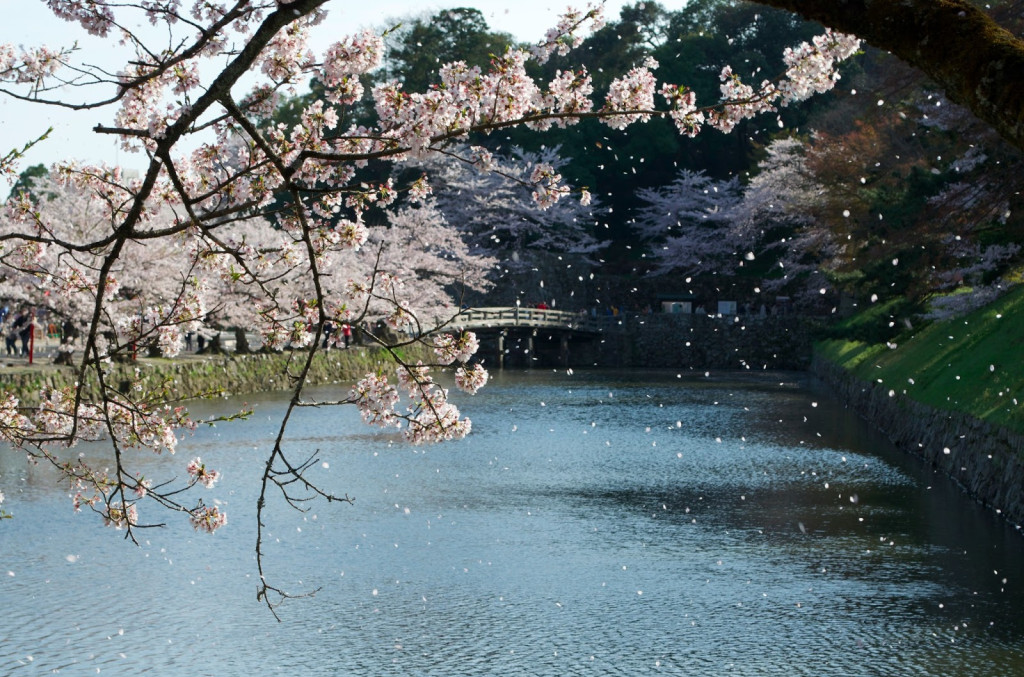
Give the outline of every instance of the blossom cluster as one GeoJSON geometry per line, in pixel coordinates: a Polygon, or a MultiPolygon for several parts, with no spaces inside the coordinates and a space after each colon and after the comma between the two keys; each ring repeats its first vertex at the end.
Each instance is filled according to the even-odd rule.
{"type": "Polygon", "coordinates": [[[727,65],[720,74],[723,105],[710,116],[709,122],[721,131],[729,133],[740,120],[776,110],[775,104],[783,106],[806,99],[813,94],[826,92],[833,88],[840,76],[836,68],[838,63],[850,57],[860,49],[861,41],[853,35],[836,33],[827,28],[824,33],[814,38],[811,43],[803,43],[795,48],[786,48],[783,58],[787,68],[785,76],[776,83],[764,81],[757,90],[741,82],[727,65]]]}
{"type": "Polygon", "coordinates": [[[368,374],[357,383],[350,393],[349,399],[355,402],[361,414],[363,421],[371,425],[386,427],[398,424],[395,407],[399,399],[398,391],[393,385],[389,383],[386,375],[378,373],[368,374]]]}
{"type": "Polygon", "coordinates": [[[477,363],[468,367],[464,366],[460,366],[456,369],[455,376],[455,380],[458,387],[467,392],[475,394],[481,388],[485,385],[489,378],[489,374],[481,364],[477,363]]]}
{"type": "Polygon", "coordinates": [[[190,483],[196,483],[201,484],[207,488],[212,488],[220,478],[220,473],[215,470],[207,468],[200,458],[196,457],[187,464],[186,470],[190,477],[190,483]]]}
{"type": "Polygon", "coordinates": [[[570,50],[575,48],[582,44],[583,38],[580,29],[589,22],[589,31],[597,31],[604,26],[603,4],[596,4],[590,3],[585,11],[580,11],[569,7],[560,18],[556,26],[548,30],[544,40],[532,47],[531,51],[535,59],[542,64],[546,62],[552,54],[556,53],[561,56],[568,54],[570,50]]]}
{"type": "Polygon", "coordinates": [[[216,506],[204,506],[200,505],[189,513],[189,519],[195,531],[204,531],[211,534],[227,524],[227,515],[216,506]]]}
{"type": "Polygon", "coordinates": [[[384,45],[382,38],[371,31],[364,31],[360,35],[348,37],[328,48],[322,64],[322,80],[328,89],[327,99],[333,103],[350,104],[359,100],[363,93],[363,87],[358,76],[374,69],[379,66],[383,57],[384,45]]]}
{"type": "Polygon", "coordinates": [[[407,406],[408,414],[404,417],[408,424],[405,433],[406,439],[417,445],[433,443],[465,437],[471,431],[471,421],[467,418],[461,418],[458,408],[448,400],[448,391],[437,384],[430,375],[427,367],[419,364],[415,367],[399,366],[399,381],[405,389],[411,403],[407,406]]]}
{"type": "Polygon", "coordinates": [[[115,18],[112,9],[99,3],[88,0],[52,0],[48,3],[54,14],[65,20],[78,22],[88,33],[105,38],[112,27],[116,26],[115,18]]]}
{"type": "Polygon", "coordinates": [[[615,79],[610,86],[603,112],[636,111],[628,114],[611,115],[603,119],[612,129],[622,129],[637,121],[645,122],[651,119],[655,104],[656,79],[652,71],[658,67],[658,62],[649,56],[641,66],[631,69],[624,77],[615,79]]]}
{"type": "Polygon", "coordinates": [[[720,89],[722,100],[728,104],[710,113],[708,123],[723,133],[730,133],[740,121],[763,113],[776,111],[773,103],[777,93],[775,85],[768,81],[762,82],[760,90],[756,90],[751,86],[744,83],[732,70],[731,66],[725,66],[720,73],[720,89]]]}
{"type": "Polygon", "coordinates": [[[805,100],[814,94],[829,91],[840,77],[836,68],[837,64],[855,54],[861,47],[861,40],[852,35],[836,33],[827,28],[824,33],[813,38],[811,43],[803,43],[795,48],[787,48],[784,52],[783,58],[787,67],[786,76],[780,83],[778,88],[785,103],[805,100]]]}
{"type": "Polygon", "coordinates": [[[530,180],[534,187],[532,198],[543,210],[557,203],[560,198],[569,193],[569,188],[561,184],[562,176],[550,164],[538,163],[533,169],[530,176],[530,180]]]}
{"type": "Polygon", "coordinates": [[[110,503],[103,515],[105,525],[113,527],[118,530],[130,527],[138,524],[138,513],[136,504],[132,503],[125,504],[119,501],[115,501],[110,503]]]}
{"type": "Polygon", "coordinates": [[[422,445],[463,438],[470,433],[472,425],[469,418],[460,418],[460,413],[457,407],[447,399],[447,390],[436,387],[425,393],[423,398],[414,403],[412,416],[408,418],[408,427],[405,434],[406,439],[413,444],[422,445]]]}
{"type": "Polygon", "coordinates": [[[0,439],[16,444],[20,443],[26,434],[32,430],[31,420],[20,411],[18,398],[8,392],[0,403],[0,439]]]}
{"type": "MultiPolygon", "coordinates": [[[[426,444],[462,438],[471,431],[471,420],[462,418],[458,408],[448,399],[448,391],[435,381],[428,366],[418,363],[414,366],[400,365],[397,369],[397,387],[389,382],[387,376],[379,372],[366,375],[350,392],[349,399],[357,405],[365,422],[383,427],[406,425],[405,438],[415,444],[426,444]],[[401,398],[399,386],[409,399],[405,414],[400,414],[396,408],[401,398]]],[[[457,339],[448,333],[435,338],[435,350],[445,365],[457,361],[466,362],[479,347],[475,337],[466,331],[457,339]]],[[[461,363],[455,374],[456,385],[462,390],[473,394],[486,384],[489,375],[480,364],[469,366],[461,363]]]]}
{"type": "Polygon", "coordinates": [[[434,336],[433,341],[434,351],[441,363],[447,365],[457,361],[466,362],[479,350],[479,342],[474,332],[464,331],[457,336],[447,333],[438,334],[434,336]]]}
{"type": "Polygon", "coordinates": [[[705,119],[704,113],[698,110],[696,104],[696,93],[684,86],[664,84],[660,92],[670,106],[669,115],[677,128],[680,132],[691,138],[697,135],[700,131],[705,119]]]}
{"type": "Polygon", "coordinates": [[[42,84],[46,79],[51,77],[62,67],[67,56],[67,51],[57,51],[44,47],[29,50],[23,49],[16,51],[13,45],[5,44],[0,44],[0,81],[8,81],[20,84],[42,84]]]}

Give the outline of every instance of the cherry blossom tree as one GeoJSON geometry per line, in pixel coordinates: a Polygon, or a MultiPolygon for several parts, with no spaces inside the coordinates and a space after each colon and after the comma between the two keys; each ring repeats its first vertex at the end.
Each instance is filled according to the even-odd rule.
{"type": "MultiPolygon", "coordinates": [[[[342,270],[360,270],[363,277],[372,274],[372,265],[387,271],[404,281],[404,296],[413,304],[406,311],[423,325],[413,330],[420,334],[430,327],[448,322],[461,306],[467,292],[483,293],[493,285],[488,276],[497,264],[496,259],[469,245],[462,234],[445,216],[431,197],[418,204],[402,207],[389,212],[387,225],[368,227],[367,248],[377,252],[375,258],[350,252],[346,262],[340,262],[342,270]]],[[[394,308],[389,304],[382,303],[367,307],[367,320],[385,320],[394,308]]]]}
{"type": "MultiPolygon", "coordinates": [[[[728,68],[721,72],[721,101],[699,104],[684,83],[656,83],[656,63],[649,59],[616,78],[599,102],[594,99],[590,76],[584,69],[560,71],[549,82],[537,82],[527,73],[527,63],[571,51],[586,28],[601,25],[601,10],[571,11],[531,50],[512,49],[495,56],[488,71],[456,62],[439,68],[439,85],[424,92],[407,92],[398,81],[377,84],[371,93],[378,120],[371,127],[346,123],[345,110],[363,97],[363,77],[379,65],[385,43],[371,31],[344,37],[316,55],[306,45],[324,14],[327,0],[227,0],[223,2],[49,0],[53,13],[92,34],[121,42],[132,54],[117,72],[92,66],[73,49],[0,47],[0,93],[20,100],[88,112],[113,106],[113,119],[94,127],[147,161],[139,180],[129,180],[106,168],[69,164],[49,170],[89,195],[103,195],[103,227],[82,240],[67,240],[32,217],[34,204],[8,207],[22,213],[21,227],[0,234],[4,257],[54,249],[61,265],[46,282],[56,291],[72,287],[89,309],[75,387],[45,393],[39,408],[26,408],[9,395],[0,407],[0,435],[35,459],[55,465],[71,486],[75,508],[93,508],[106,523],[134,539],[138,528],[160,524],[152,509],[161,506],[185,516],[197,530],[214,532],[228,523],[224,511],[198,497],[220,475],[197,459],[187,465],[186,480],[141,478],[132,471],[128,449],[174,452],[178,432],[196,426],[184,409],[167,404],[167,393],[111,387],[105,365],[134,343],[155,335],[170,355],[183,328],[203,315],[203,289],[193,271],[203,269],[250,295],[250,320],[268,345],[307,348],[293,379],[295,391],[265,463],[256,509],[259,598],[272,608],[292,594],[273,585],[265,571],[264,507],[273,493],[297,508],[308,499],[349,500],[321,489],[308,474],[316,459],[295,456],[283,433],[293,409],[308,404],[303,395],[306,376],[328,322],[358,322],[379,311],[401,338],[380,343],[394,358],[397,375],[382,370],[365,376],[339,403],[355,405],[369,424],[402,427],[411,443],[421,444],[462,437],[472,428],[430,370],[455,367],[455,384],[471,393],[486,382],[486,372],[472,361],[478,342],[471,333],[428,326],[399,276],[383,267],[382,249],[369,247],[368,211],[391,208],[399,198],[425,195],[429,177],[402,184],[364,180],[361,171],[371,162],[410,163],[448,152],[469,134],[518,125],[541,130],[591,116],[617,129],[658,116],[671,119],[683,134],[695,135],[708,126],[727,132],[740,120],[831,88],[837,77],[835,64],[858,50],[858,39],[830,32],[785,52],[786,71],[779,79],[748,85],[728,68]],[[150,306],[140,321],[117,278],[131,248],[178,240],[187,256],[180,266],[170,259],[160,269],[179,284],[171,301],[150,306]],[[282,96],[313,75],[324,85],[324,96],[305,107],[296,126],[260,127],[282,96]],[[110,464],[95,468],[68,450],[81,440],[102,438],[111,446],[110,464]],[[397,349],[409,342],[427,342],[438,358],[430,365],[406,364],[397,349]],[[356,251],[376,260],[350,278],[340,262],[356,251]],[[277,243],[248,237],[248,223],[271,223],[277,243]],[[160,27],[155,40],[131,29],[140,17],[160,27]],[[94,401],[86,397],[86,383],[94,383],[102,395],[94,401]],[[104,338],[108,325],[120,328],[117,341],[104,338]]],[[[542,207],[570,198],[554,168],[536,165],[526,177],[542,207]]],[[[0,171],[16,172],[17,148],[0,160],[0,171]]]]}
{"type": "Polygon", "coordinates": [[[786,293],[797,302],[814,299],[831,289],[826,272],[845,245],[832,230],[823,226],[819,217],[822,209],[824,189],[807,166],[804,143],[792,136],[775,139],[765,150],[767,156],[758,164],[758,172],[745,187],[742,198],[730,215],[737,240],[749,243],[748,260],[768,259],[771,269],[762,277],[760,287],[767,292],[786,293]]]}
{"type": "Polygon", "coordinates": [[[634,226],[639,235],[651,248],[651,257],[655,263],[652,273],[657,274],[672,272],[690,276],[705,270],[725,271],[734,268],[742,259],[742,253],[737,249],[745,245],[731,233],[732,212],[740,198],[740,187],[737,179],[717,181],[701,172],[681,170],[674,181],[666,186],[638,191],[638,195],[644,204],[637,212],[634,226]]]}
{"type": "Polygon", "coordinates": [[[520,266],[529,266],[531,250],[588,256],[594,254],[601,246],[592,233],[596,218],[591,197],[583,191],[579,200],[561,200],[573,190],[561,181],[561,170],[565,160],[559,157],[557,148],[547,148],[538,152],[529,152],[516,148],[506,155],[494,155],[482,147],[474,147],[464,152],[472,161],[468,163],[459,156],[445,156],[429,169],[436,189],[438,206],[458,228],[468,234],[470,244],[508,259],[515,252],[520,266]]]}
{"type": "Polygon", "coordinates": [[[480,146],[433,159],[426,168],[432,178],[439,208],[453,225],[460,230],[473,250],[485,252],[500,264],[492,269],[491,280],[500,283],[488,298],[490,303],[512,304],[524,290],[541,298],[565,297],[574,292],[574,281],[589,274],[603,245],[595,236],[603,210],[586,192],[580,191],[580,199],[558,199],[573,190],[559,179],[565,159],[559,156],[557,148],[546,148],[538,152],[527,152],[514,147],[508,154],[493,154],[480,146]],[[547,189],[557,185],[557,192],[547,189]]]}
{"type": "MultiPolygon", "coordinates": [[[[6,299],[44,311],[49,316],[77,328],[88,326],[96,292],[94,273],[102,263],[102,252],[88,245],[111,235],[110,204],[129,199],[127,190],[115,186],[123,179],[115,169],[99,177],[85,178],[70,167],[59,175],[35,178],[31,194],[22,190],[8,201],[0,222],[0,233],[18,245],[6,247],[0,256],[1,292],[6,299]],[[24,239],[25,232],[35,232],[36,239],[24,239]]],[[[181,238],[168,237],[145,243],[126,241],[122,255],[108,270],[106,311],[99,319],[99,329],[107,340],[114,341],[113,353],[125,348],[127,344],[118,345],[119,337],[130,336],[129,340],[159,343],[163,353],[174,356],[180,349],[182,331],[192,330],[203,314],[198,282],[193,275],[194,263],[182,247],[181,238]],[[177,326],[162,323],[174,304],[190,304],[190,311],[179,309],[177,326]]],[[[174,223],[172,211],[158,206],[155,212],[145,212],[139,220],[149,228],[164,228],[174,223]]]]}

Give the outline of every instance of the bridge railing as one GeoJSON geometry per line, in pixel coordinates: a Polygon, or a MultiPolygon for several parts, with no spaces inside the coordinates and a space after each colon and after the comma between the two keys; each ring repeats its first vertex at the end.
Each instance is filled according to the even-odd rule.
{"type": "Polygon", "coordinates": [[[577,312],[525,307],[483,307],[463,310],[458,317],[458,323],[468,329],[520,327],[554,328],[590,332],[599,332],[605,328],[606,323],[601,322],[601,318],[595,318],[585,312],[577,312]]]}

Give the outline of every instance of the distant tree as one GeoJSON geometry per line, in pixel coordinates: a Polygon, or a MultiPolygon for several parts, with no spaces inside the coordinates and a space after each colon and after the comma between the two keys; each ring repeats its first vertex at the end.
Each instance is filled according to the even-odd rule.
{"type": "Polygon", "coordinates": [[[1012,261],[1024,222],[1017,214],[1022,186],[1020,167],[1024,167],[1024,156],[996,138],[971,133],[973,125],[960,108],[924,88],[919,80],[902,82],[902,97],[887,102],[883,111],[872,101],[863,100],[855,125],[842,128],[833,123],[813,137],[807,153],[807,166],[820,184],[830,186],[815,217],[819,227],[830,231],[834,242],[841,244],[828,266],[838,284],[860,297],[922,299],[937,290],[966,281],[977,283],[1002,273],[1012,261]],[[984,254],[989,247],[996,247],[1002,256],[984,254]],[[976,265],[985,260],[990,267],[984,272],[976,265]]]}
{"type": "Polygon", "coordinates": [[[510,34],[490,30],[482,12],[474,8],[465,7],[439,10],[428,17],[407,19],[388,35],[389,48],[384,64],[384,74],[401,82],[407,91],[421,91],[439,83],[438,70],[442,64],[461,61],[469,66],[486,67],[493,56],[501,54],[516,42],[510,34]]]}
{"type": "Polygon", "coordinates": [[[473,251],[478,251],[496,259],[500,263],[492,272],[491,279],[503,281],[493,289],[489,303],[510,303],[524,293],[531,296],[552,294],[566,299],[582,277],[589,274],[603,245],[596,236],[604,212],[598,201],[562,200],[552,203],[557,195],[536,193],[536,181],[540,180],[563,193],[573,189],[558,178],[567,159],[560,157],[557,147],[529,153],[516,148],[507,154],[494,155],[482,148],[464,149],[473,157],[464,159],[451,155],[436,159],[427,167],[434,181],[437,206],[451,224],[462,232],[473,251]],[[538,288],[542,282],[547,285],[547,293],[538,288]]]}
{"type": "MultiPolygon", "coordinates": [[[[464,301],[467,293],[483,293],[494,285],[489,276],[497,266],[497,260],[486,252],[465,242],[466,235],[446,218],[432,197],[417,205],[408,205],[389,213],[387,225],[368,227],[367,247],[378,252],[375,265],[395,276],[403,287],[403,296],[411,301],[405,310],[419,324],[417,331],[446,322],[464,301]]],[[[364,277],[372,273],[366,263],[373,260],[366,256],[349,256],[353,269],[348,269],[344,260],[338,267],[349,275],[357,271],[364,277]]],[[[395,311],[393,304],[377,302],[368,308],[367,319],[388,319],[395,311]]]]}
{"type": "Polygon", "coordinates": [[[730,215],[737,241],[745,243],[749,250],[744,256],[746,267],[756,272],[762,290],[791,296],[795,303],[814,302],[831,287],[826,272],[843,245],[820,219],[825,201],[825,188],[807,167],[804,143],[793,137],[782,137],[773,141],[766,149],[766,156],[758,165],[757,172],[744,188],[742,199],[730,215]]]}
{"type": "Polygon", "coordinates": [[[644,206],[637,211],[634,225],[639,238],[648,245],[654,265],[651,272],[655,274],[675,273],[692,277],[703,271],[713,270],[725,274],[732,272],[742,259],[742,252],[737,249],[744,245],[733,236],[731,224],[732,212],[740,198],[739,180],[717,181],[702,173],[683,169],[672,183],[658,188],[639,190],[638,195],[644,206]]]}
{"type": "MultiPolygon", "coordinates": [[[[40,174],[31,182],[35,201],[25,191],[9,201],[0,222],[0,240],[31,228],[40,239],[6,247],[0,255],[0,296],[28,305],[84,328],[97,321],[111,352],[123,351],[128,346],[150,343],[160,346],[167,355],[174,355],[181,349],[183,332],[193,329],[202,318],[204,300],[198,280],[189,272],[195,269],[183,239],[166,238],[151,243],[126,242],[123,254],[108,271],[108,283],[103,293],[107,312],[94,318],[97,288],[93,278],[102,261],[102,253],[86,248],[78,251],[83,244],[111,237],[110,205],[127,199],[128,192],[113,186],[122,179],[116,170],[87,179],[71,173],[55,177],[40,174]],[[91,182],[94,177],[109,184],[91,182]],[[177,271],[168,276],[167,268],[177,271]]],[[[153,230],[166,228],[175,221],[169,209],[143,212],[140,221],[153,230]]]]}
{"type": "Polygon", "coordinates": [[[22,171],[11,189],[8,199],[15,198],[22,192],[26,192],[32,194],[34,185],[36,181],[49,175],[49,171],[45,165],[38,164],[29,167],[22,171]]]}

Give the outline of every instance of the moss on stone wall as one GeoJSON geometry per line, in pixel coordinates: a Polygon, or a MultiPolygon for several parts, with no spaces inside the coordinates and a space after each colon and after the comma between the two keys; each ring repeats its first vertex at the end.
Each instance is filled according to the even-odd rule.
{"type": "MultiPolygon", "coordinates": [[[[166,384],[173,398],[182,400],[215,395],[227,395],[287,389],[292,386],[306,356],[301,351],[268,354],[189,356],[178,359],[146,358],[131,363],[111,365],[106,378],[113,387],[120,389],[132,381],[137,373],[146,389],[158,388],[166,384]]],[[[310,385],[356,382],[363,374],[382,366],[390,369],[390,361],[384,351],[359,347],[350,349],[316,353],[306,381],[310,385]]],[[[0,374],[0,389],[17,397],[22,404],[31,405],[38,402],[42,391],[73,385],[77,374],[72,368],[38,363],[32,367],[10,367],[0,374]]],[[[417,355],[409,350],[405,358],[429,360],[429,355],[417,355]]],[[[96,383],[88,383],[87,392],[94,397],[97,391],[96,383]]]]}

